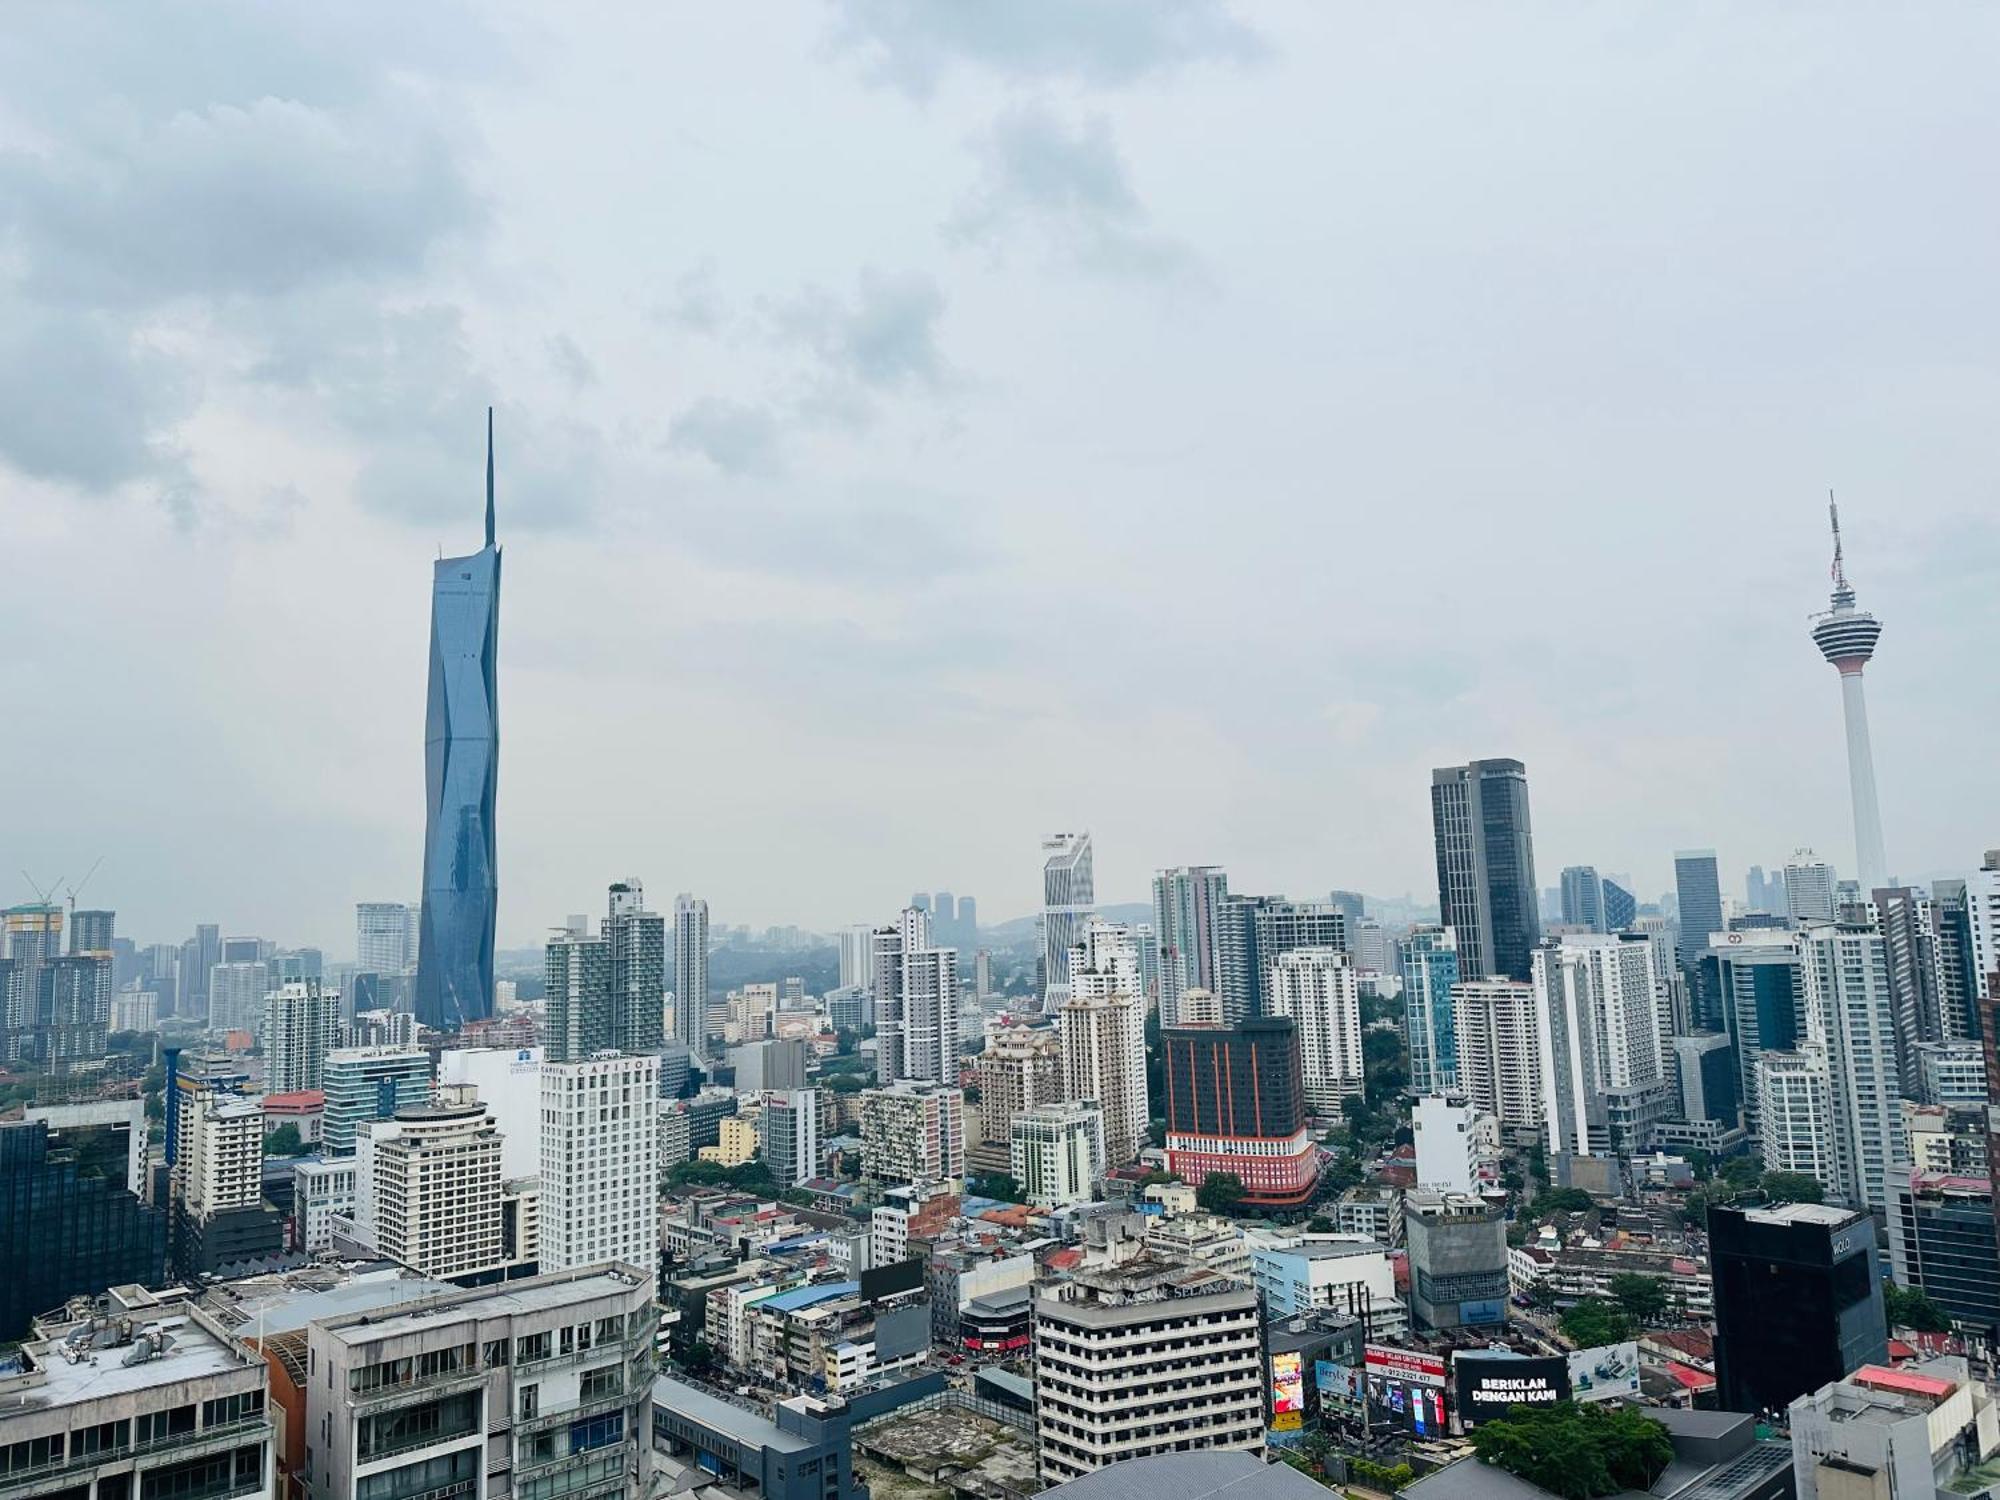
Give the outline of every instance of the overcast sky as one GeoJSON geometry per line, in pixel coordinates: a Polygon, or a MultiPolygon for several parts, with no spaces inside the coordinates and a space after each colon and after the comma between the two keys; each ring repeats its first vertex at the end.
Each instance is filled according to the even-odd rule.
{"type": "Polygon", "coordinates": [[[1805,634],[1828,589],[1827,487],[1841,495],[1852,581],[1887,627],[1868,682],[1889,861],[1907,877],[1967,870],[2000,835],[1996,796],[2000,355],[2000,13],[1987,6],[1229,6],[1216,0],[857,0],[793,5],[278,6],[28,5],[0,33],[0,621],[9,669],[0,727],[0,885],[103,865],[84,895],[140,941],[180,938],[198,920],[350,954],[353,902],[418,894],[429,563],[479,542],[484,405],[498,407],[501,943],[526,944],[623,875],[708,895],[717,923],[882,920],[917,887],[976,893],[990,921],[1037,902],[1040,834],[1090,826],[1102,899],[1142,899],[1153,867],[1210,861],[1247,891],[1433,893],[1428,770],[1482,754],[1527,761],[1541,884],[1578,861],[1666,887],[1676,846],[1717,846],[1726,888],[1806,844],[1853,870],[1837,682],[1805,634]]]}

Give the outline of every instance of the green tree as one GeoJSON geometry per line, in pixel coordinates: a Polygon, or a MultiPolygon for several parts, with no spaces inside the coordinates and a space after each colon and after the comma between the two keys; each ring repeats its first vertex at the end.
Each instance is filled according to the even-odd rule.
{"type": "Polygon", "coordinates": [[[1244,1184],[1240,1176],[1232,1173],[1220,1172],[1207,1174],[1197,1190],[1197,1203],[1203,1210],[1218,1214],[1228,1214],[1236,1209],[1244,1193],[1244,1184]]]}
{"type": "Polygon", "coordinates": [[[1723,1163],[1717,1175],[1734,1189],[1747,1189],[1755,1187],[1762,1175],[1761,1163],[1751,1156],[1738,1155],[1723,1163]]]}
{"type": "Polygon", "coordinates": [[[1322,1215],[1316,1215],[1308,1223],[1306,1227],[1308,1233],[1321,1234],[1331,1234],[1337,1232],[1337,1226],[1334,1221],[1322,1215]]]}
{"type": "Polygon", "coordinates": [[[297,1124],[287,1121],[267,1134],[264,1143],[264,1154],[268,1157],[298,1157],[306,1152],[297,1124]]]}
{"type": "Polygon", "coordinates": [[[1883,1287],[1886,1320],[1890,1328],[1902,1328],[1925,1333],[1947,1333],[1950,1328],[1950,1319],[1922,1288],[1905,1288],[1886,1280],[1883,1287]]]}
{"type": "Polygon", "coordinates": [[[1359,1185],[1364,1179],[1364,1171],[1359,1157],[1350,1149],[1339,1154],[1324,1174],[1329,1192],[1338,1193],[1359,1185]]]}
{"type": "Polygon", "coordinates": [[[1824,1201],[1824,1187],[1818,1180],[1807,1174],[1791,1172],[1769,1172],[1761,1177],[1761,1188],[1772,1203],[1798,1203],[1817,1204],[1824,1201]]]}
{"type": "Polygon", "coordinates": [[[1634,1331],[1629,1315],[1616,1303],[1598,1297],[1583,1297],[1563,1313],[1560,1319],[1561,1331],[1579,1348],[1620,1342],[1631,1337],[1634,1331]]]}
{"type": "Polygon", "coordinates": [[[1483,1422],[1473,1433],[1476,1453],[1482,1462],[1496,1465],[1566,1500],[1592,1500],[1626,1491],[1647,1491],[1673,1458],[1673,1449],[1664,1427],[1637,1408],[1584,1405],[1567,1401],[1545,1408],[1514,1407],[1505,1418],[1483,1422]]]}
{"type": "Polygon", "coordinates": [[[971,1178],[966,1186],[973,1195],[1014,1203],[1025,1202],[1018,1183],[1011,1175],[996,1173],[986,1173],[971,1178]]]}
{"type": "Polygon", "coordinates": [[[861,1092],[867,1085],[865,1081],[859,1074],[851,1072],[841,1072],[829,1076],[822,1074],[824,1087],[836,1094],[853,1094],[861,1092]]]}
{"type": "Polygon", "coordinates": [[[1611,1278],[1610,1287],[1612,1297],[1629,1319],[1640,1328],[1654,1326],[1662,1320],[1667,1310],[1668,1299],[1665,1281],[1661,1277],[1632,1273],[1621,1273],[1611,1278]]]}
{"type": "Polygon", "coordinates": [[[1152,1185],[1183,1181],[1178,1175],[1172,1172],[1160,1169],[1154,1169],[1147,1172],[1140,1180],[1138,1185],[1141,1190],[1152,1185]]]}
{"type": "Polygon", "coordinates": [[[1588,1192],[1575,1188],[1563,1188],[1543,1192],[1533,1201],[1532,1208],[1537,1215],[1546,1215],[1556,1213],[1587,1213],[1597,1207],[1588,1192]]]}

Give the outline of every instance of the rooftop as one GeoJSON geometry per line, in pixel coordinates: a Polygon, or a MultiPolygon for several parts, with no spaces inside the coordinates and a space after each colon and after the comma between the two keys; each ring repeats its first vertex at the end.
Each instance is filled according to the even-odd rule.
{"type": "Polygon", "coordinates": [[[746,1446],[765,1448],[787,1453],[805,1451],[813,1446],[805,1439],[783,1431],[768,1418],[730,1403],[667,1375],[658,1375],[654,1381],[653,1396],[656,1405],[729,1437],[746,1446]]]}
{"type": "MultiPolygon", "coordinates": [[[[1122,1461],[1041,1492],[1043,1500],[1058,1496],[1065,1500],[1324,1500],[1327,1492],[1315,1482],[1286,1464],[1268,1464],[1249,1454],[1237,1452],[1191,1452],[1122,1461]]],[[[1540,1494],[1531,1486],[1523,1486],[1531,1494],[1540,1494]]]]}
{"type": "Polygon", "coordinates": [[[414,1300],[377,1319],[366,1310],[324,1322],[328,1334],[347,1343],[366,1343],[416,1333],[437,1325],[438,1317],[475,1305],[481,1316],[520,1315],[561,1308],[591,1298],[622,1297],[647,1284],[647,1278],[637,1270],[605,1268],[582,1273],[540,1276],[498,1286],[414,1300]]]}
{"type": "Polygon", "coordinates": [[[1749,1222],[1765,1224],[1814,1224],[1831,1228],[1842,1226],[1857,1217],[1854,1210],[1821,1204],[1792,1203],[1783,1205],[1753,1206],[1742,1209],[1749,1222]]]}
{"type": "Polygon", "coordinates": [[[163,1353],[139,1363],[125,1364],[137,1346],[131,1342],[89,1351],[73,1365],[58,1348],[62,1339],[82,1323],[53,1327],[47,1341],[30,1341],[23,1349],[33,1367],[31,1373],[0,1379],[0,1414],[59,1407],[257,1367],[261,1362],[240,1345],[218,1336],[184,1305],[155,1320],[131,1320],[135,1334],[158,1328],[173,1341],[163,1353]]]}

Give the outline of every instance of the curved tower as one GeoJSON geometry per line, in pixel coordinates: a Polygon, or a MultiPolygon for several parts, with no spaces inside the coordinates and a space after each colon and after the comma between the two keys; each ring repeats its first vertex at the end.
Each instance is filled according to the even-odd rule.
{"type": "Polygon", "coordinates": [[[1829,508],[1834,544],[1830,610],[1813,617],[1812,638],[1826,660],[1837,669],[1841,682],[1858,874],[1863,897],[1886,884],[1887,875],[1862,679],[1864,667],[1872,657],[1882,627],[1873,615],[1857,608],[1855,593],[1845,576],[1837,507],[1829,494],[1829,508]]]}
{"type": "Polygon", "coordinates": [[[495,826],[497,771],[497,617],[501,562],[495,531],[492,411],[489,407],[484,548],[467,556],[439,559],[434,566],[425,757],[427,804],[422,912],[414,1010],[419,1024],[448,1032],[492,1014],[497,893],[495,826]]]}

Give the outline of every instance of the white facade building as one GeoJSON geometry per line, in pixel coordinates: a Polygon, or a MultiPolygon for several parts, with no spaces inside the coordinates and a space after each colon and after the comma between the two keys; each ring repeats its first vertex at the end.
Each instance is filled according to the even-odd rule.
{"type": "Polygon", "coordinates": [[[1100,1108],[1089,1102],[1045,1103],[1016,1113],[1010,1124],[1011,1175],[1028,1202],[1044,1207],[1060,1207],[1091,1200],[1105,1171],[1103,1114],[1100,1108]]]}
{"type": "Polygon", "coordinates": [[[261,1106],[256,1100],[218,1093],[201,1094],[186,1118],[191,1125],[177,1145],[186,1170],[184,1200],[190,1214],[206,1219],[224,1211],[255,1208],[262,1200],[264,1118],[261,1106]]]}
{"type": "Polygon", "coordinates": [[[392,1120],[365,1124],[357,1141],[356,1175],[357,1221],[380,1254],[422,1274],[441,1279],[492,1269],[502,1264],[502,1142],[483,1104],[473,1102],[443,1102],[400,1110],[392,1120]]]}
{"type": "Polygon", "coordinates": [[[1551,1151],[1598,1155],[1642,1148],[1645,1142],[1616,1140],[1609,1106],[1611,1095],[1652,1088],[1667,1093],[1667,1078],[1662,1059],[1651,949],[1645,940],[1593,933],[1568,935],[1540,944],[1530,955],[1537,1008],[1538,1055],[1547,1138],[1551,1151]]]}
{"type": "Polygon", "coordinates": [[[1789,917],[1798,923],[1831,922],[1836,918],[1835,901],[1836,874],[1831,865],[1818,859],[1810,849],[1799,849],[1783,868],[1789,917]]]}
{"type": "Polygon", "coordinates": [[[1412,1118],[1418,1188],[1427,1191],[1473,1193],[1479,1188],[1484,1164],[1498,1151],[1498,1122],[1490,1115],[1482,1116],[1466,1095],[1421,1095],[1414,1100],[1412,1118]]]}
{"type": "Polygon", "coordinates": [[[659,1264],[660,1236],[657,1212],[657,1181],[660,1145],[659,1057],[603,1054],[588,1060],[542,1065],[542,1114],[540,1229],[542,1270],[552,1272],[619,1260],[651,1269],[659,1264]]]}
{"type": "Polygon", "coordinates": [[[1045,979],[1043,1001],[1045,1011],[1056,1012],[1070,996],[1069,967],[1072,950],[1081,944],[1094,907],[1093,853],[1090,833],[1052,835],[1042,840],[1044,896],[1041,927],[1045,979]]]}
{"type": "Polygon", "coordinates": [[[687,1047],[697,1056],[706,1056],[706,1014],[709,980],[709,909],[706,901],[683,892],[676,898],[674,932],[674,1001],[672,1009],[674,1040],[687,1047]]]}
{"type": "Polygon", "coordinates": [[[294,1214],[300,1249],[309,1254],[327,1254],[333,1249],[333,1221],[336,1216],[351,1219],[357,1215],[356,1157],[346,1157],[329,1160],[314,1159],[300,1160],[294,1170],[294,1214]]]}
{"type": "Polygon", "coordinates": [[[318,980],[285,982],[268,996],[262,1038],[265,1059],[267,1093],[282,1094],[323,1089],[326,1057],[335,1047],[339,1029],[341,997],[337,990],[323,989],[318,980]]]}
{"type": "Polygon", "coordinates": [[[1339,1114],[1343,1100],[1363,1093],[1365,1069],[1362,1051],[1360,1007],[1356,973],[1347,954],[1333,947],[1298,948],[1279,954],[1267,973],[1269,1014],[1292,1019],[1297,1027],[1304,1091],[1311,1112],[1322,1115],[1339,1114]]]}
{"type": "Polygon", "coordinates": [[[1477,980],[1454,985],[1452,996],[1459,1087],[1481,1113],[1494,1115],[1505,1128],[1542,1128],[1547,1123],[1542,1093],[1541,1043],[1535,990],[1532,985],[1509,980],[1477,980]]]}
{"type": "Polygon", "coordinates": [[[1906,1156],[1901,1136],[1901,1090],[1894,999],[1890,984],[1885,943],[1880,932],[1870,925],[1842,923],[1808,927],[1803,946],[1806,985],[1825,1044],[1836,1117],[1840,1180],[1826,1185],[1848,1204],[1884,1212],[1887,1204],[1887,1173],[1906,1156]]]}
{"type": "Polygon", "coordinates": [[[1841,1178],[1829,1073],[1824,1046],[1809,1042],[1796,1051],[1766,1051],[1755,1060],[1755,1076],[1759,1099],[1758,1141],[1765,1171],[1801,1173],[1817,1180],[1832,1194],[1838,1192],[1841,1178]]]}
{"type": "Polygon", "coordinates": [[[398,975],[414,970],[416,965],[420,907],[398,902],[365,902],[356,905],[356,971],[384,975],[398,975]]]}
{"type": "Polygon", "coordinates": [[[1972,983],[1980,999],[2000,999],[2000,849],[1985,852],[1981,868],[1967,876],[1965,892],[1971,935],[1973,966],[1972,983]]]}
{"type": "Polygon", "coordinates": [[[1135,1159],[1146,1142],[1150,1123],[1145,1050],[1146,1009],[1136,947],[1123,926],[1093,919],[1085,928],[1085,941],[1070,952],[1070,999],[1063,1004],[1060,1015],[1064,1099],[1096,1102],[1103,1111],[1105,1159],[1110,1167],[1121,1166],[1135,1159]]]}
{"type": "Polygon", "coordinates": [[[502,1139],[502,1175],[507,1178],[531,1177],[540,1171],[541,1101],[540,1080],[544,1049],[534,1048],[469,1048],[444,1050],[439,1056],[438,1079],[440,1086],[470,1086],[491,1115],[502,1139]]]}

